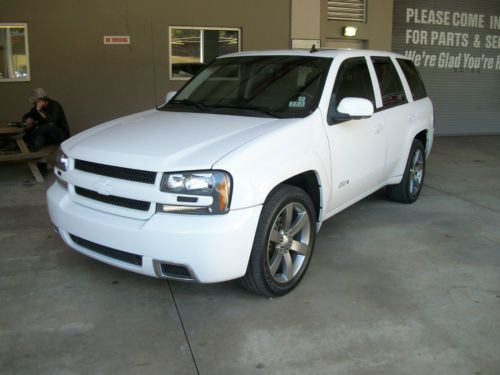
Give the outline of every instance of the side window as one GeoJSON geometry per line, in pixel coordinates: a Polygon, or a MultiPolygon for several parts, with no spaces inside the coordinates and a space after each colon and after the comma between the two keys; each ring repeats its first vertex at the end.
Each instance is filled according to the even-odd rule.
{"type": "Polygon", "coordinates": [[[427,93],[423,82],[419,73],[411,60],[401,59],[397,59],[398,63],[400,66],[410,87],[414,101],[420,99],[427,97],[427,93]]]}
{"type": "Polygon", "coordinates": [[[351,58],[343,62],[339,69],[335,83],[332,96],[332,101],[336,109],[342,99],[346,97],[356,97],[368,99],[375,105],[373,86],[365,58],[361,57],[357,58],[351,58]]]}
{"type": "Polygon", "coordinates": [[[376,73],[378,79],[382,97],[383,109],[384,109],[407,103],[407,99],[405,94],[404,89],[396,69],[389,57],[371,57],[376,73]]]}
{"type": "MultiPolygon", "coordinates": [[[[338,116],[337,108],[341,100],[346,97],[355,97],[369,99],[375,107],[374,91],[366,60],[364,57],[346,59],[340,67],[336,78],[330,103],[328,118],[334,118],[338,116]]],[[[332,120],[333,123],[341,122],[346,120],[336,121],[332,120]]]]}

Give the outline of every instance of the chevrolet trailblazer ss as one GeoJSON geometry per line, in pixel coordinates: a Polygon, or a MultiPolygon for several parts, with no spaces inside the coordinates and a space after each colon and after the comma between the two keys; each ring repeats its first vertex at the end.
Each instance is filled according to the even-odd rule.
{"type": "Polygon", "coordinates": [[[209,283],[241,278],[243,286],[264,296],[279,296],[291,291],[304,275],[312,256],[316,234],[323,221],[384,186],[390,199],[410,204],[418,198],[424,181],[425,163],[433,142],[433,107],[418,73],[410,60],[394,53],[362,50],[302,51],[294,50],[239,53],[220,57],[200,71],[178,93],[170,93],[161,107],[107,122],[74,136],[61,145],[55,170],[57,179],[47,192],[50,217],[57,231],[68,246],[90,257],[124,269],[156,277],[209,283]]]}

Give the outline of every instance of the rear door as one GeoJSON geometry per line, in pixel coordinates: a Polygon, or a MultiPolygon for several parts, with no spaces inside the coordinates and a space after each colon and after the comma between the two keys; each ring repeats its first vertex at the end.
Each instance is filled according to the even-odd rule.
{"type": "Polygon", "coordinates": [[[377,78],[382,102],[376,111],[383,116],[385,134],[387,145],[386,172],[386,179],[393,177],[395,167],[397,166],[402,157],[406,157],[405,152],[406,141],[408,137],[410,123],[415,120],[415,114],[408,100],[403,84],[393,61],[390,57],[372,56],[371,59],[377,78]]]}
{"type": "MultiPolygon", "coordinates": [[[[333,121],[327,125],[327,134],[330,146],[331,163],[332,167],[332,209],[336,209],[359,197],[369,190],[380,184],[384,174],[386,145],[384,136],[383,119],[382,114],[376,113],[368,119],[352,120],[341,122],[333,121]]],[[[375,105],[375,98],[372,77],[365,57],[348,58],[340,64],[332,94],[328,118],[334,117],[338,105],[344,97],[355,97],[368,99],[375,105]]]]}
{"type": "MultiPolygon", "coordinates": [[[[402,58],[397,58],[396,60],[404,77],[405,77],[408,84],[410,93],[413,100],[411,103],[412,108],[411,113],[414,119],[414,124],[416,129],[428,129],[432,131],[433,127],[433,108],[432,103],[429,98],[423,81],[419,73],[411,60],[402,58]]],[[[426,152],[430,152],[430,144],[428,143],[426,152]]],[[[428,140],[428,141],[432,141],[432,134],[428,140]]]]}

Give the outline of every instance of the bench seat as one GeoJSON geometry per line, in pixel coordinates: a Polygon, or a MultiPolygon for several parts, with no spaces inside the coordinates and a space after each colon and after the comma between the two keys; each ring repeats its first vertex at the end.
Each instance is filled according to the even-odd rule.
{"type": "Polygon", "coordinates": [[[35,160],[45,158],[55,153],[58,147],[54,145],[47,145],[38,151],[34,152],[23,153],[19,152],[15,153],[0,154],[0,163],[11,163],[27,161],[35,160]]]}

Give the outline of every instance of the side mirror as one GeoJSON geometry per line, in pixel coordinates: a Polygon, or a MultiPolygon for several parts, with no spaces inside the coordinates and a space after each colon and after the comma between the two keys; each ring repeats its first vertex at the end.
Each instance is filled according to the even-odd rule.
{"type": "Polygon", "coordinates": [[[177,91],[171,91],[167,93],[165,99],[165,104],[167,103],[176,95],[177,91]]]}
{"type": "Polygon", "coordinates": [[[371,117],[374,113],[374,107],[372,103],[368,100],[363,98],[353,97],[347,97],[342,99],[337,108],[337,112],[338,112],[342,115],[346,115],[350,119],[358,119],[367,118],[371,117]]]}

